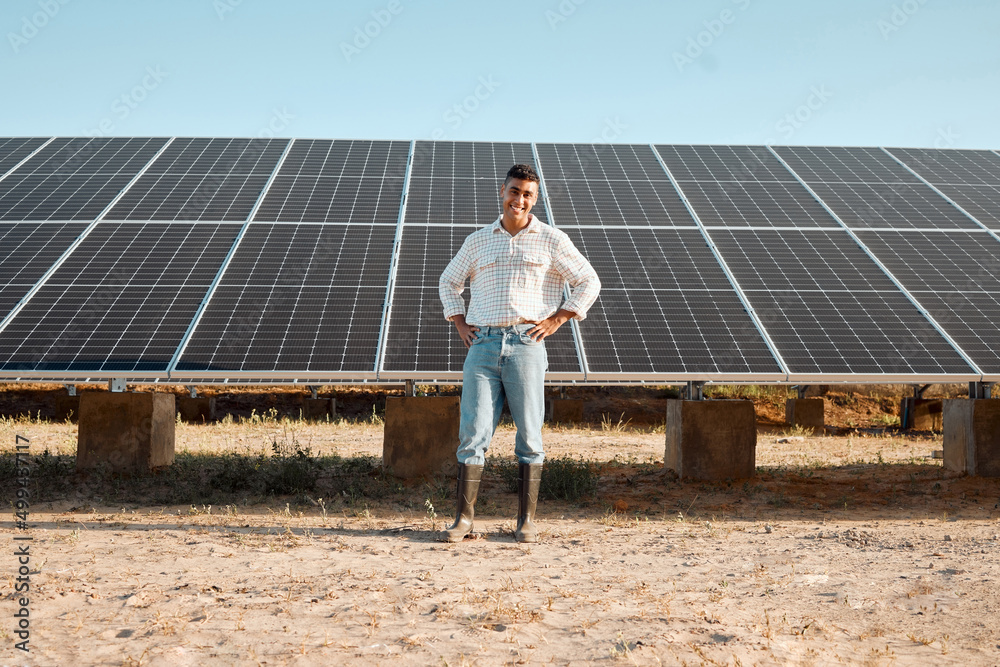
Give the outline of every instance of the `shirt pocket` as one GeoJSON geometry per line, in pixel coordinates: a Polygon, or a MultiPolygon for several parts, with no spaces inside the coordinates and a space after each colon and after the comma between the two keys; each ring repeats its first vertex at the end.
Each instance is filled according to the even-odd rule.
{"type": "Polygon", "coordinates": [[[541,290],[546,276],[550,269],[551,265],[551,257],[547,254],[535,252],[525,252],[521,258],[518,274],[518,284],[519,286],[532,291],[541,290]]]}

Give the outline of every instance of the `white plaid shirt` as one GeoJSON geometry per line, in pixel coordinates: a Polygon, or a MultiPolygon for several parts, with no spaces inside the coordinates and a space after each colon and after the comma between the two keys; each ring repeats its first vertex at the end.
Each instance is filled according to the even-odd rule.
{"type": "Polygon", "coordinates": [[[574,312],[581,321],[598,296],[600,285],[598,275],[565,233],[532,217],[528,226],[513,237],[503,227],[500,219],[468,236],[459,251],[443,272],[439,281],[439,292],[446,320],[466,312],[463,294],[466,278],[470,280],[471,301],[466,318],[467,323],[477,326],[507,326],[527,322],[538,322],[552,315],[561,308],[574,312]],[[564,286],[567,281],[572,289],[570,297],[564,301],[564,286]]]}

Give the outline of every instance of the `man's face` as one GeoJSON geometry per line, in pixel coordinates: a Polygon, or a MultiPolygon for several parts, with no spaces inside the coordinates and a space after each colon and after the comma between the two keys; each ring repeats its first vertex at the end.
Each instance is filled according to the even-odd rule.
{"type": "Polygon", "coordinates": [[[511,178],[509,182],[503,185],[500,192],[502,200],[503,216],[512,222],[522,225],[527,223],[528,216],[538,196],[538,183],[531,181],[515,178],[511,178]]]}

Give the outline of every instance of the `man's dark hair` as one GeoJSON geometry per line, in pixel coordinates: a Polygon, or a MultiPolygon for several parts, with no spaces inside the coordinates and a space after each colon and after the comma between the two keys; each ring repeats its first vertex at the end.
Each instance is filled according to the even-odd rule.
{"type": "Polygon", "coordinates": [[[505,186],[512,178],[516,178],[522,180],[535,182],[540,184],[540,177],[532,166],[527,164],[514,164],[508,171],[504,182],[505,186]]]}

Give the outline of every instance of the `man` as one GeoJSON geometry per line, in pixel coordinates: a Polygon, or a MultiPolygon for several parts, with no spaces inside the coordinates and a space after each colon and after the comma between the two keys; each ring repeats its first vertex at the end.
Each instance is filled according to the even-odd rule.
{"type": "Polygon", "coordinates": [[[514,451],[519,461],[519,508],[515,537],[518,542],[537,542],[538,533],[534,518],[544,456],[541,433],[544,411],[544,375],[548,367],[544,341],[571,318],[582,320],[600,292],[600,282],[592,267],[564,233],[538,220],[530,212],[538,198],[540,178],[532,166],[519,163],[511,167],[500,190],[502,210],[499,220],[469,235],[440,278],[439,291],[446,318],[453,322],[468,351],[464,365],[458,457],[459,467],[456,522],[441,535],[445,541],[458,542],[473,530],[474,507],[488,448],[506,397],[517,431],[514,451]],[[471,298],[467,314],[462,294],[467,277],[470,281],[471,298]],[[563,300],[567,281],[572,289],[570,298],[563,300]]]}

